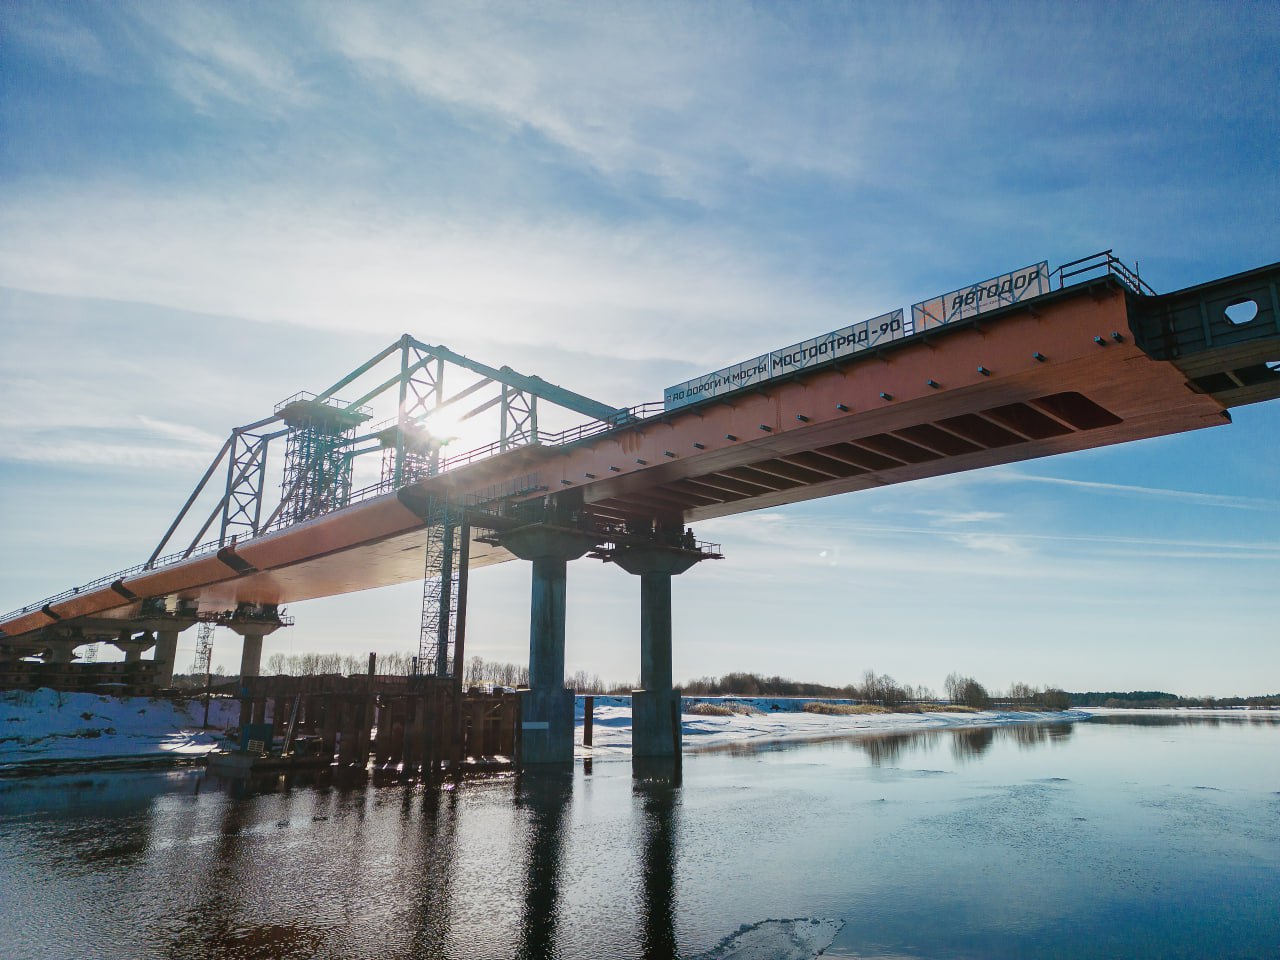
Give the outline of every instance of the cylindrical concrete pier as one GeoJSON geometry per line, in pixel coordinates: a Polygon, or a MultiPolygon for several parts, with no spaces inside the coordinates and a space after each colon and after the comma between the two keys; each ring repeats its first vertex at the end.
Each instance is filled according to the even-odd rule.
{"type": "Polygon", "coordinates": [[[566,583],[568,561],[582,556],[597,541],[595,535],[579,530],[547,524],[536,524],[514,530],[503,537],[503,545],[518,557],[532,562],[530,630],[530,689],[523,694],[521,709],[521,763],[525,766],[571,766],[573,759],[574,694],[564,689],[566,583]]]}
{"type": "Polygon", "coordinates": [[[633,767],[646,775],[656,773],[655,764],[678,767],[681,753],[679,694],[672,686],[672,642],[671,577],[683,573],[703,558],[699,552],[681,547],[654,544],[633,546],[617,551],[612,558],[618,566],[641,579],[641,689],[632,692],[633,767]]]}

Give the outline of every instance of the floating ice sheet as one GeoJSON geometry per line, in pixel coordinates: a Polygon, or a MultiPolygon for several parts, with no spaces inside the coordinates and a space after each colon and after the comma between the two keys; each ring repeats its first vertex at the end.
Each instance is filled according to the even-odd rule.
{"type": "Polygon", "coordinates": [[[811,960],[822,955],[832,943],[844,925],[843,921],[832,919],[797,918],[793,919],[771,919],[744,926],[711,950],[688,960],[811,960]]]}

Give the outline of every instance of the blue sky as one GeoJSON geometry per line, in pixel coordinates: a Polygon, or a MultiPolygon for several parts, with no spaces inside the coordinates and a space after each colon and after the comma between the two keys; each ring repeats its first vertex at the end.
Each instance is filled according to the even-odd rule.
{"type": "MultiPolygon", "coordinates": [[[[1111,247],[1162,292],[1277,260],[1280,7],[1274,4],[154,4],[9,3],[0,8],[0,537],[5,548],[0,607],[8,609],[145,559],[226,434],[299,389],[320,390],[404,331],[496,365],[507,364],[620,406],[659,398],[665,385],[1042,258],[1056,263],[1111,247]]],[[[856,680],[866,668],[936,687],[955,669],[1000,687],[1016,680],[1078,688],[1154,687],[1214,695],[1280,690],[1276,587],[1280,568],[1280,413],[1275,404],[1238,409],[1232,426],[705,523],[698,533],[724,543],[729,559],[694,570],[676,583],[677,678],[745,669],[813,679],[856,680]]],[[[293,606],[299,625],[268,640],[267,652],[405,650],[416,645],[419,589],[412,586],[293,606]]],[[[583,561],[571,567],[568,666],[621,680],[638,674],[638,587],[623,573],[583,561]]],[[[487,659],[525,656],[528,569],[508,563],[473,580],[469,646],[487,659]]],[[[219,659],[237,662],[237,641],[219,636],[219,659]]]]}

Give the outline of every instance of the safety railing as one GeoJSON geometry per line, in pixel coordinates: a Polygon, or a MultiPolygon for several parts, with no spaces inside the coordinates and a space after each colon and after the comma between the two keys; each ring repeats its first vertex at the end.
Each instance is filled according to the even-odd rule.
{"type": "MultiPolygon", "coordinates": [[[[292,403],[299,402],[318,402],[325,406],[338,410],[346,410],[350,408],[347,402],[335,397],[328,397],[320,401],[318,395],[310,391],[300,391],[275,404],[274,413],[279,414],[292,403]]],[[[367,406],[362,406],[350,411],[366,416],[370,415],[371,411],[367,406]]]]}
{"type": "Polygon", "coordinates": [[[1058,267],[1054,274],[1058,277],[1059,289],[1064,288],[1066,280],[1087,274],[1103,271],[1116,277],[1132,292],[1140,295],[1155,296],[1155,291],[1141,279],[1136,269],[1131,269],[1113,254],[1113,250],[1105,250],[1064,264],[1058,267]]]}
{"type": "Polygon", "coordinates": [[[67,589],[62,592],[0,615],[0,622],[2,622],[40,610],[45,606],[63,602],[70,599],[87,594],[120,580],[163,567],[217,550],[225,544],[214,541],[209,541],[186,551],[177,552],[157,558],[154,562],[137,564],[117,571],[81,585],[67,589]]]}

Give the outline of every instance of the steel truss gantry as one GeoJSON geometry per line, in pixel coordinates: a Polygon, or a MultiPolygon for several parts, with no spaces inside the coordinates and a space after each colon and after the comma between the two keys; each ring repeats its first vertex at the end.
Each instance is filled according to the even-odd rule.
{"type": "Polygon", "coordinates": [[[226,478],[223,492],[180,556],[189,556],[203,546],[211,527],[218,523],[218,548],[343,507],[352,497],[352,467],[359,457],[377,453],[383,457],[378,493],[392,491],[438,472],[443,466],[442,449],[451,440],[429,421],[444,410],[461,410],[453,419],[461,424],[496,408],[498,417],[492,444],[496,452],[539,442],[538,401],[597,419],[615,419],[627,413],[538,378],[479,363],[439,345],[428,345],[406,334],[320,394],[300,393],[280,403],[272,416],[234,429],[144,566],[154,567],[224,461],[226,478]],[[283,437],[285,441],[280,500],[268,510],[267,464],[271,444],[283,437]],[[350,402],[338,399],[337,394],[369,379],[374,369],[398,355],[398,370],[350,402]],[[371,415],[369,404],[391,394],[398,403],[393,420],[361,432],[371,415]]]}
{"type": "MultiPolygon", "coordinates": [[[[221,548],[340,509],[356,496],[392,492],[439,473],[446,465],[444,449],[452,438],[436,417],[460,424],[496,411],[490,447],[494,453],[539,442],[539,401],[599,420],[615,421],[629,413],[504,366],[496,369],[437,345],[428,345],[406,334],[321,393],[297,393],[277,405],[273,415],[234,429],[144,566],[154,567],[199,500],[207,501],[210,482],[225,461],[225,481],[222,494],[179,556],[186,557],[204,549],[221,548]],[[360,457],[377,454],[381,460],[378,484],[353,494],[354,466],[360,457]],[[268,455],[273,442],[283,439],[285,450],[276,470],[281,498],[272,505],[269,500],[268,455]],[[395,398],[395,417],[370,427],[375,404],[395,398]],[[380,380],[374,371],[395,358],[398,369],[380,380]],[[365,389],[353,401],[339,400],[337,393],[365,389]],[[217,541],[203,539],[217,523],[217,541]]],[[[470,529],[465,506],[441,501],[424,520],[428,528],[419,655],[422,671],[440,676],[450,676],[461,656],[470,529]]]]}

